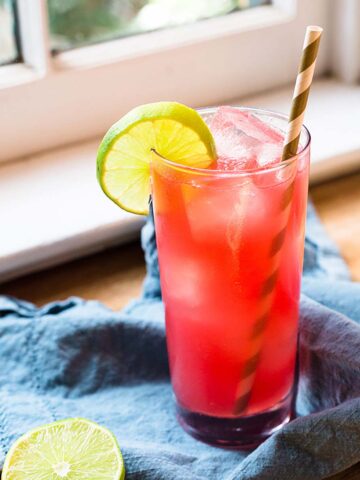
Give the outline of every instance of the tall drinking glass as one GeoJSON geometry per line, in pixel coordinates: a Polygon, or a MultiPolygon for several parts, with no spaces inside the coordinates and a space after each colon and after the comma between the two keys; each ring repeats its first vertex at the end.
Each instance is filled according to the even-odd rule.
{"type": "MultiPolygon", "coordinates": [[[[297,344],[299,295],[302,270],[310,152],[310,134],[303,127],[298,154],[289,160],[270,167],[240,172],[190,168],[154,155],[152,166],[152,191],[162,293],[165,306],[167,342],[172,383],[176,398],[177,414],[181,425],[193,436],[209,443],[225,446],[249,448],[256,445],[290,420],[294,391],[294,376],[297,344]]],[[[251,109],[251,113],[262,121],[282,131],[286,131],[287,117],[267,111],[251,109]]],[[[206,108],[199,113],[209,122],[215,110],[206,108]]]]}

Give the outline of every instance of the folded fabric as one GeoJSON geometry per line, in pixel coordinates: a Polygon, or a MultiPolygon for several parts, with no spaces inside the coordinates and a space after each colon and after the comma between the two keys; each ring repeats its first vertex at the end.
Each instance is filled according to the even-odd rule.
{"type": "Polygon", "coordinates": [[[110,428],[117,436],[124,455],[128,480],[316,480],[323,479],[360,461],[360,359],[358,354],[360,347],[360,285],[350,282],[347,270],[336,249],[327,238],[310,207],[308,218],[305,261],[300,320],[300,376],[297,408],[300,416],[249,454],[215,448],[199,442],[187,435],[176,422],[169,379],[161,298],[153,224],[150,218],[143,232],[143,241],[148,269],[142,299],[133,302],[122,312],[114,312],[97,302],[71,298],[66,301],[52,303],[41,308],[9,297],[0,297],[0,463],[14,439],[30,428],[62,418],[77,416],[87,417],[110,428]]]}

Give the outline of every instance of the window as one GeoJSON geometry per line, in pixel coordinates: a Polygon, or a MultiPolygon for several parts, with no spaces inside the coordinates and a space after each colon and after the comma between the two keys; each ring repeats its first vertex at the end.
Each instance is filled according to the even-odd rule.
{"type": "MultiPolygon", "coordinates": [[[[196,107],[222,102],[293,82],[305,25],[312,23],[329,24],[329,0],[274,0],[267,2],[256,0],[106,0],[16,0],[23,63],[0,66],[0,104],[6,106],[0,110],[0,123],[2,127],[2,147],[0,151],[0,160],[10,160],[48,149],[101,136],[109,125],[136,104],[171,98],[196,107]],[[155,31],[119,38],[118,36],[139,28],[140,13],[151,7],[168,9],[170,4],[178,13],[155,31]],[[99,16],[93,30],[83,26],[78,36],[69,32],[69,23],[65,19],[70,5],[79,9],[76,21],[84,22],[87,15],[94,15],[92,10],[103,6],[103,16],[99,16]],[[111,19],[112,29],[99,27],[100,18],[113,18],[116,5],[136,5],[137,9],[128,14],[123,31],[111,19]],[[214,5],[205,12],[202,6],[214,5]],[[183,25],[170,26],[174,22],[183,25]],[[97,43],[101,39],[109,41],[97,43]]],[[[325,36],[317,69],[318,76],[329,69],[329,53],[330,38],[325,36]]],[[[156,28],[154,24],[141,29],[146,30],[156,28]]]]}
{"type": "Polygon", "coordinates": [[[130,0],[121,1],[115,0],[78,0],[67,2],[59,0],[48,0],[48,6],[51,40],[51,48],[55,52],[121,37],[153,31],[158,29],[191,23],[201,20],[231,13],[253,7],[270,3],[266,0],[130,0]]]}
{"type": "Polygon", "coordinates": [[[19,60],[19,54],[17,42],[17,37],[15,17],[15,4],[10,0],[0,0],[0,65],[11,63],[15,62],[19,60]]]}

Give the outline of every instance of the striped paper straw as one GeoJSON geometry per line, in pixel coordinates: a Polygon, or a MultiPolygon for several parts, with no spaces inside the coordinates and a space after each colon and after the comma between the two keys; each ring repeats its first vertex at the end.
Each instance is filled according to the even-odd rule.
{"type": "MultiPolygon", "coordinates": [[[[271,242],[268,253],[271,264],[270,273],[262,283],[259,304],[259,311],[249,339],[250,343],[250,353],[244,364],[240,382],[237,388],[234,414],[239,415],[246,411],[251,395],[257,368],[260,358],[264,334],[273,303],[274,293],[279,271],[282,247],[285,240],[295,184],[296,170],[294,176],[289,185],[285,190],[279,202],[279,214],[281,226],[271,242]]],[[[296,155],[298,148],[305,110],[312,81],[322,28],[315,26],[307,27],[300,66],[295,86],[290,117],[284,145],[282,160],[286,160],[296,155]]]]}
{"type": "Polygon", "coordinates": [[[274,292],[278,276],[281,254],[281,250],[285,239],[288,221],[290,213],[295,182],[296,171],[295,171],[289,184],[285,190],[280,200],[279,207],[279,217],[280,227],[278,232],[274,237],[269,247],[268,255],[270,260],[270,272],[266,277],[261,285],[259,307],[255,322],[249,339],[250,343],[249,355],[244,365],[240,381],[237,388],[234,414],[242,414],[246,409],[250,399],[258,364],[261,354],[265,329],[270,315],[273,302],[274,292]]]}
{"type": "Polygon", "coordinates": [[[321,36],[323,29],[317,26],[307,26],[301,60],[295,86],[292,102],[289,122],[286,134],[282,160],[286,160],[292,157],[297,153],[304,116],[314,72],[321,36]]]}

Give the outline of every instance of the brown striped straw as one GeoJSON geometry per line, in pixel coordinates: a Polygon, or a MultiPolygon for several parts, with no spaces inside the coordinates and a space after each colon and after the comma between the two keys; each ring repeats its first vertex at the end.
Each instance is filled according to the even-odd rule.
{"type": "Polygon", "coordinates": [[[260,297],[255,322],[249,337],[250,347],[248,357],[245,361],[240,381],[237,388],[234,410],[234,414],[239,415],[245,412],[250,399],[258,365],[260,359],[264,339],[264,335],[271,311],[273,303],[275,289],[278,277],[282,246],[284,244],[291,207],[294,188],[296,171],[291,172],[291,179],[280,200],[279,205],[279,217],[280,226],[278,232],[273,238],[269,246],[268,255],[270,262],[269,269],[270,273],[265,277],[260,288],[260,297]]]}
{"type": "MultiPolygon", "coordinates": [[[[241,379],[237,388],[234,414],[239,415],[245,413],[249,403],[256,374],[257,367],[260,359],[264,334],[273,303],[275,287],[278,277],[282,246],[285,240],[295,184],[296,170],[292,179],[285,190],[279,203],[279,213],[281,225],[278,232],[274,237],[270,245],[268,254],[271,264],[270,273],[263,281],[260,292],[259,308],[253,329],[250,335],[250,350],[248,358],[244,363],[241,379]]],[[[282,160],[289,159],[297,154],[305,110],[313,77],[320,40],[323,29],[317,26],[308,26],[306,31],[300,66],[296,81],[287,131],[284,146],[282,160]]]]}
{"type": "Polygon", "coordinates": [[[282,160],[286,160],[297,154],[303,120],[314,73],[320,41],[323,29],[318,26],[308,26],[306,30],[303,49],[293,96],[289,121],[284,146],[282,160]]]}

